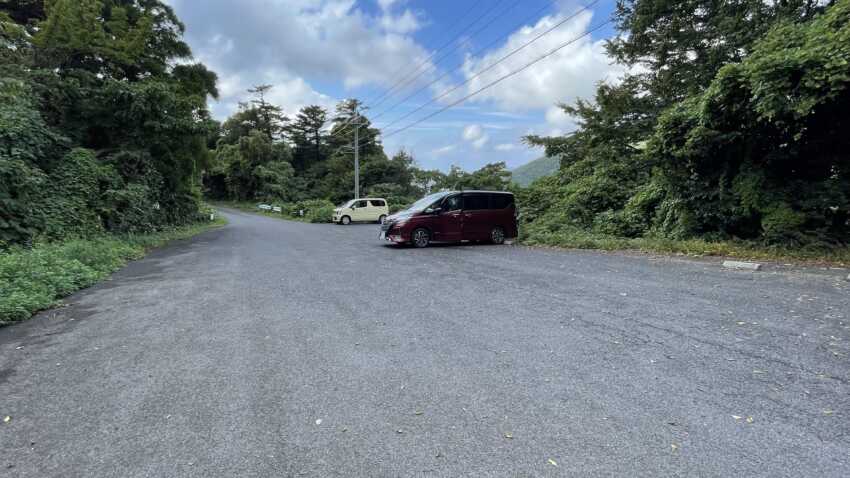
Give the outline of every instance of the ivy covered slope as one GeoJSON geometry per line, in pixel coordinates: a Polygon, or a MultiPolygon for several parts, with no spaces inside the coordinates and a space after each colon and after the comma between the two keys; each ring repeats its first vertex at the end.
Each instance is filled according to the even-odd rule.
{"type": "Polygon", "coordinates": [[[170,7],[157,0],[21,0],[0,3],[0,324],[20,319],[54,302],[57,297],[87,285],[143,252],[145,245],[194,232],[200,216],[199,172],[208,161],[208,141],[215,129],[206,107],[207,96],[216,96],[216,76],[200,64],[190,64],[190,50],[182,39],[183,27],[170,7]]]}
{"type": "Polygon", "coordinates": [[[528,138],[531,143],[545,146],[548,154],[562,157],[559,174],[536,182],[525,194],[526,239],[537,243],[574,245],[589,238],[657,240],[698,240],[708,243],[741,242],[751,246],[814,252],[846,251],[850,236],[850,71],[850,0],[830,2],[709,2],[661,2],[634,0],[621,2],[615,15],[623,35],[608,44],[609,52],[623,64],[644,67],[618,85],[600,85],[594,101],[562,106],[580,121],[580,130],[570,137],[528,138]]]}

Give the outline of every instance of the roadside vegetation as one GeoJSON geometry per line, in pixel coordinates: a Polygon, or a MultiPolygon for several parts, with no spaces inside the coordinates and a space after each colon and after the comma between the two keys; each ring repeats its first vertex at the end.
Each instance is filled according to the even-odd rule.
{"type": "Polygon", "coordinates": [[[612,249],[627,248],[771,258],[820,259],[847,263],[850,234],[850,103],[850,1],[726,2],[665,2],[631,0],[619,2],[614,15],[621,35],[607,44],[609,55],[636,71],[618,84],[599,84],[594,100],[561,106],[581,127],[572,135],[556,137],[527,137],[527,143],[544,147],[547,155],[561,158],[559,173],[539,180],[520,192],[526,243],[612,249]]]}
{"type": "Polygon", "coordinates": [[[26,319],[36,312],[56,305],[61,298],[98,282],[122,267],[128,262],[143,257],[148,250],[178,239],[184,239],[224,224],[222,217],[214,221],[176,227],[153,233],[139,234],[110,235],[40,244],[27,248],[17,246],[0,252],[0,326],[26,319]]]}
{"type": "Polygon", "coordinates": [[[100,280],[130,260],[140,257],[148,248],[210,228],[209,211],[202,206],[200,173],[209,161],[209,146],[217,129],[207,110],[207,98],[217,96],[216,75],[191,59],[191,52],[182,38],[184,28],[170,7],[158,0],[23,0],[0,3],[0,325],[24,319],[36,311],[53,305],[61,297],[100,280]]]}

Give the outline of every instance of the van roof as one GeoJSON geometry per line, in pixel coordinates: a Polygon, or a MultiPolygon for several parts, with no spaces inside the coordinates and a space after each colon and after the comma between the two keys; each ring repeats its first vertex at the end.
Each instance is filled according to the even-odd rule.
{"type": "Polygon", "coordinates": [[[513,193],[512,192],[504,191],[500,191],[480,190],[464,190],[460,191],[449,191],[449,193],[479,193],[496,194],[500,194],[513,195],[513,193]]]}

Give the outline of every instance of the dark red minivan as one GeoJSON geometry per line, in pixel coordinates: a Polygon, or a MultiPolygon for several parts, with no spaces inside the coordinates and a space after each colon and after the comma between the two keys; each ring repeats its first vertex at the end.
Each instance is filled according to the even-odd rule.
{"type": "Polygon", "coordinates": [[[381,228],[380,238],[396,243],[410,243],[417,247],[426,247],[432,242],[489,241],[496,244],[502,244],[507,239],[517,237],[517,218],[514,194],[506,192],[486,191],[450,191],[432,194],[418,201],[406,210],[397,213],[387,218],[381,228]]]}

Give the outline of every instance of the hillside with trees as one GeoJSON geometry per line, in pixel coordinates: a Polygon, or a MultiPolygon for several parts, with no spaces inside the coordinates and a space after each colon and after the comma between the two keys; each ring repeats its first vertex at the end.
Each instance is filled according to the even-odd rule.
{"type": "Polygon", "coordinates": [[[518,167],[511,171],[513,182],[522,187],[526,187],[538,179],[554,174],[559,170],[560,160],[556,157],[543,156],[518,167]]]}
{"type": "Polygon", "coordinates": [[[255,99],[241,104],[238,111],[222,123],[217,142],[203,180],[207,197],[213,200],[244,202],[257,201],[277,204],[289,211],[321,211],[309,216],[316,221],[329,221],[331,207],[354,197],[354,122],[359,124],[360,195],[387,198],[392,209],[398,209],[433,191],[448,189],[506,189],[510,183],[510,174],[504,163],[493,163],[470,173],[455,165],[447,172],[420,169],[411,154],[403,149],[388,157],[380,140],[380,131],[373,127],[359,100],[349,99],[340,101],[333,112],[316,105],[305,106],[290,119],[279,106],[268,104],[264,98],[271,86],[261,85],[248,91],[255,99]]]}
{"type": "Polygon", "coordinates": [[[529,144],[544,147],[547,155],[561,157],[560,172],[524,190],[526,239],[533,243],[574,244],[590,237],[739,240],[774,246],[826,249],[847,245],[850,234],[850,138],[847,134],[850,112],[850,0],[819,2],[808,1],[668,2],[625,0],[618,2],[614,16],[620,35],[607,43],[608,54],[634,71],[618,84],[599,84],[594,100],[560,106],[579,121],[579,130],[566,137],[526,137],[529,144]]]}

